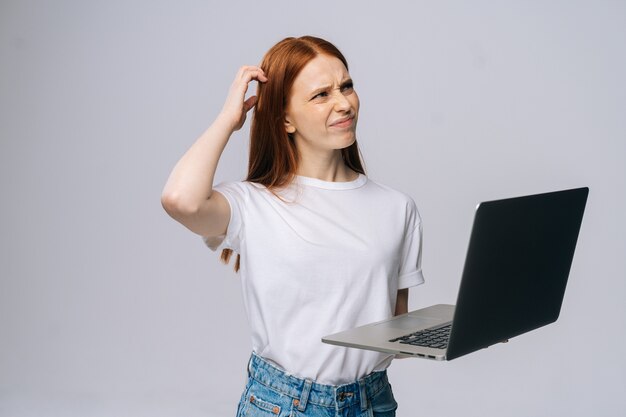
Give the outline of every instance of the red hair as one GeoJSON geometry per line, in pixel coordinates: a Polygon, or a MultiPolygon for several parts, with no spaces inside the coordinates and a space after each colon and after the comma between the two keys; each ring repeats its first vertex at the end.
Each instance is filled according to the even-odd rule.
{"type": "MultiPolygon", "coordinates": [[[[297,38],[289,37],[275,44],[265,55],[260,65],[269,81],[257,85],[257,100],[251,125],[248,173],[246,180],[264,185],[272,192],[289,185],[296,175],[299,157],[295,142],[285,130],[284,117],[293,83],[302,69],[317,56],[323,54],[338,58],[348,70],[348,64],[342,53],[331,42],[312,36],[305,36],[297,38]]],[[[342,158],[347,167],[358,173],[365,174],[356,139],[353,144],[341,150],[342,158]]],[[[225,248],[220,256],[223,262],[228,263],[233,251],[225,248]]],[[[240,257],[238,253],[234,268],[236,272],[240,269],[240,257]]]]}

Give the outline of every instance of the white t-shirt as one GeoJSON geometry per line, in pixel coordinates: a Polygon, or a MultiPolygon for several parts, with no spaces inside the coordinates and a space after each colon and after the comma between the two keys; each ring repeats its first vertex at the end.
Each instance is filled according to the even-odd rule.
{"type": "Polygon", "coordinates": [[[394,355],[358,349],[335,346],[320,342],[323,336],[368,323],[385,319],[393,316],[398,289],[408,288],[425,282],[421,270],[421,221],[414,201],[407,195],[375,182],[360,174],[357,179],[349,182],[329,182],[307,177],[297,176],[293,183],[278,193],[286,202],[278,198],[262,185],[249,182],[227,182],[216,185],[213,189],[223,194],[230,204],[231,216],[226,235],[215,239],[205,238],[205,243],[214,251],[230,248],[241,255],[240,271],[244,302],[252,333],[253,351],[293,375],[326,384],[338,385],[354,381],[374,371],[387,369],[394,355]]]}

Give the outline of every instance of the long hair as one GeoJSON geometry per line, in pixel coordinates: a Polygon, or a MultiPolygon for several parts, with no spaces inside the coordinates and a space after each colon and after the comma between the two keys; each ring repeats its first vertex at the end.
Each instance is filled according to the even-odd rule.
{"type": "MultiPolygon", "coordinates": [[[[284,123],[285,112],[288,105],[288,100],[294,81],[305,65],[319,55],[323,54],[338,58],[348,70],[348,64],[342,53],[331,43],[323,39],[311,36],[305,36],[297,38],[288,37],[274,45],[265,55],[260,65],[269,81],[257,85],[257,100],[251,125],[248,173],[246,180],[264,185],[273,193],[291,183],[296,175],[299,157],[295,142],[286,131],[284,123]]],[[[358,173],[365,174],[356,139],[353,144],[341,150],[342,158],[346,166],[358,173]]],[[[233,251],[225,248],[220,256],[223,262],[228,263],[233,251]]],[[[240,256],[238,253],[234,268],[237,273],[240,266],[240,256]]]]}

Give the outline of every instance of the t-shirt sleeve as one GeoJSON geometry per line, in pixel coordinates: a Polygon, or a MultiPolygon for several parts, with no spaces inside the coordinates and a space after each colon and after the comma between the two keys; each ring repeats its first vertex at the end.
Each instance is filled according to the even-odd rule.
{"type": "Polygon", "coordinates": [[[203,237],[205,244],[213,251],[220,251],[224,249],[231,249],[240,254],[240,245],[243,236],[244,224],[243,220],[246,203],[248,196],[248,191],[245,185],[241,182],[223,182],[213,187],[213,191],[221,193],[226,199],[230,206],[230,218],[226,234],[215,237],[203,237]]]}
{"type": "Polygon", "coordinates": [[[408,230],[404,237],[400,261],[398,289],[402,289],[412,287],[424,283],[424,279],[421,266],[422,250],[422,222],[416,210],[413,217],[414,222],[408,230]]]}

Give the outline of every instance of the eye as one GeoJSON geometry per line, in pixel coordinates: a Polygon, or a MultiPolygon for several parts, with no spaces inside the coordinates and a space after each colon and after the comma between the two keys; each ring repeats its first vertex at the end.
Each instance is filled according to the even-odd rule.
{"type": "Polygon", "coordinates": [[[352,82],[348,82],[342,86],[342,91],[348,91],[353,89],[353,84],[352,82]]]}
{"type": "Polygon", "coordinates": [[[314,99],[319,98],[326,97],[328,96],[328,92],[324,91],[325,92],[321,92],[316,95],[311,99],[314,99]]]}

